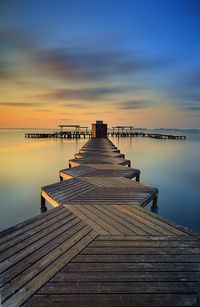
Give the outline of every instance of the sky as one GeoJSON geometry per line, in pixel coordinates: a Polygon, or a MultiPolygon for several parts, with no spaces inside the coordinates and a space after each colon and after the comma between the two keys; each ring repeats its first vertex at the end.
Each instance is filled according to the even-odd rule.
{"type": "Polygon", "coordinates": [[[111,127],[115,125],[132,125],[136,127],[161,128],[200,128],[200,0],[192,0],[66,0],[0,0],[0,128],[23,128],[54,128],[61,124],[78,124],[89,127],[96,120],[103,120],[111,127]]]}

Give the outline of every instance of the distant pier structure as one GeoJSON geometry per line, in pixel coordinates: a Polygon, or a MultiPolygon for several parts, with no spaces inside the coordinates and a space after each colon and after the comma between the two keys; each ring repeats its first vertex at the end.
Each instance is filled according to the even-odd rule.
{"type": "Polygon", "coordinates": [[[59,130],[52,132],[47,131],[43,132],[36,131],[28,133],[25,134],[25,137],[28,138],[82,138],[80,137],[86,138],[86,137],[90,138],[92,135],[90,130],[86,126],[84,127],[77,124],[73,125],[58,125],[59,129],[59,130]]]}
{"type": "Polygon", "coordinates": [[[103,121],[101,121],[97,120],[95,124],[92,124],[92,138],[100,138],[104,137],[103,138],[107,137],[107,124],[104,124],[103,121]]]}
{"type": "Polygon", "coordinates": [[[112,132],[113,136],[116,135],[120,136],[127,135],[132,135],[133,133],[134,126],[114,126],[116,127],[112,127],[112,132]]]}
{"type": "Polygon", "coordinates": [[[26,138],[77,138],[93,138],[118,137],[147,137],[157,139],[185,140],[187,136],[181,135],[167,134],[156,132],[152,132],[147,129],[138,129],[133,126],[115,126],[111,128],[113,129],[108,129],[107,124],[103,123],[101,120],[97,120],[95,124],[92,124],[92,130],[87,127],[82,126],[77,124],[71,125],[58,125],[59,130],[53,132],[49,130],[38,131],[38,129],[28,133],[24,133],[26,138]]]}
{"type": "Polygon", "coordinates": [[[141,130],[146,130],[144,131],[137,131],[138,129],[133,126],[115,126],[113,127],[112,128],[112,132],[111,132],[108,134],[112,137],[147,137],[157,139],[167,139],[185,140],[186,138],[186,136],[182,135],[178,135],[166,134],[155,132],[157,133],[151,132],[149,132],[148,129],[140,129],[141,130]]]}
{"type": "Polygon", "coordinates": [[[60,127],[59,137],[70,138],[72,137],[79,138],[82,136],[85,138],[87,136],[91,137],[91,132],[89,132],[88,127],[84,127],[79,125],[58,125],[59,129],[60,127]],[[69,129],[73,129],[74,130],[69,130],[69,129]]]}

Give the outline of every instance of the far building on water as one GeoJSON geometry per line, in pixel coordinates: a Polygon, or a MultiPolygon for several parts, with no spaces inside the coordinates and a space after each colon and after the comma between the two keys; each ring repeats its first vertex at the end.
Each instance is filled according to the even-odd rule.
{"type": "Polygon", "coordinates": [[[92,124],[92,138],[103,138],[107,137],[107,124],[104,124],[103,121],[97,120],[95,124],[92,124]]]}

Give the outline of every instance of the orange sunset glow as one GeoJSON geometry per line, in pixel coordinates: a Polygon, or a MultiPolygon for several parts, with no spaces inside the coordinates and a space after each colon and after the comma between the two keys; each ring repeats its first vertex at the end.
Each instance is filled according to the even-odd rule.
{"type": "Polygon", "coordinates": [[[45,2],[21,1],[18,4],[4,1],[0,5],[1,18],[0,23],[0,128],[56,128],[58,124],[79,124],[88,125],[97,118],[103,118],[110,126],[119,124],[151,128],[169,127],[184,128],[196,128],[200,127],[199,116],[199,50],[198,29],[199,24],[198,11],[194,2],[160,3],[156,1],[152,3],[145,2],[145,6],[128,1],[127,6],[123,6],[120,2],[113,5],[104,2],[96,4],[88,2],[84,7],[63,1],[57,6],[49,5],[45,6],[45,2]]]}

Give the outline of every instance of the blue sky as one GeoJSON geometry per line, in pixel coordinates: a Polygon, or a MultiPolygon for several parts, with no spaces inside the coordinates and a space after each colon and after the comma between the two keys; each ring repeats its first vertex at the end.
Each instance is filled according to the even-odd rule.
{"type": "Polygon", "coordinates": [[[88,123],[95,118],[102,117],[114,124],[135,124],[139,126],[200,128],[200,0],[182,0],[100,1],[87,1],[3,0],[0,3],[0,68],[1,92],[0,103],[1,113],[4,118],[9,115],[17,126],[33,125],[40,125],[45,113],[44,127],[55,121],[55,125],[61,122],[75,122],[77,113],[83,123],[88,123]],[[15,122],[14,114],[22,114],[21,119],[18,115],[15,122]],[[32,116],[24,116],[31,111],[32,116]]]}

